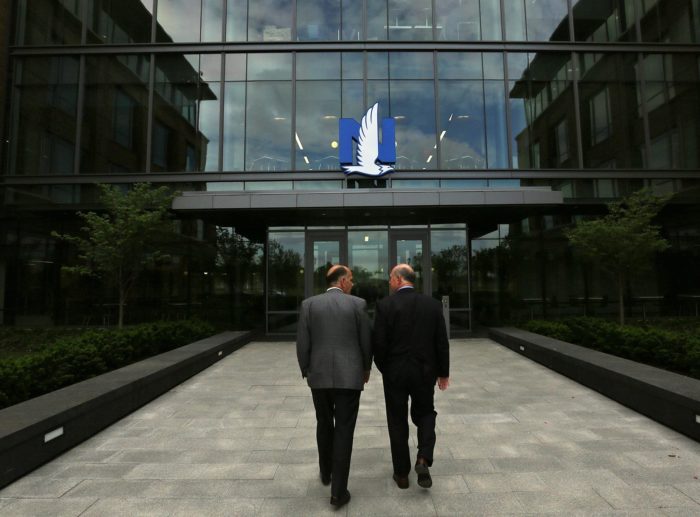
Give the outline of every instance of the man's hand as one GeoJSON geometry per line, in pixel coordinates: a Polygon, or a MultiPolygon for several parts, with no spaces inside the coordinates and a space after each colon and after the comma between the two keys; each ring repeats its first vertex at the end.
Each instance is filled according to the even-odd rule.
{"type": "Polygon", "coordinates": [[[442,391],[446,390],[449,386],[449,377],[438,377],[437,382],[438,388],[442,391]]]}
{"type": "Polygon", "coordinates": [[[367,384],[370,378],[370,371],[365,371],[364,374],[364,383],[367,384]]]}

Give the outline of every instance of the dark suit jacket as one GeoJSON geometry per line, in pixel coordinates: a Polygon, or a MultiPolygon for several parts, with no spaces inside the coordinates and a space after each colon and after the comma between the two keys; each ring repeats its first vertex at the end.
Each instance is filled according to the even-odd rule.
{"type": "Polygon", "coordinates": [[[441,303],[429,296],[418,293],[413,289],[403,289],[377,303],[373,335],[373,351],[375,363],[380,371],[386,375],[386,371],[407,361],[422,365],[426,380],[434,381],[436,377],[449,377],[449,345],[441,303]]]}
{"type": "Polygon", "coordinates": [[[364,372],[370,370],[372,361],[371,338],[371,323],[366,313],[366,302],[361,298],[344,293],[339,289],[331,289],[325,293],[308,298],[302,302],[297,333],[297,356],[302,375],[307,378],[308,385],[313,389],[345,389],[362,390],[364,386],[364,372]]]}

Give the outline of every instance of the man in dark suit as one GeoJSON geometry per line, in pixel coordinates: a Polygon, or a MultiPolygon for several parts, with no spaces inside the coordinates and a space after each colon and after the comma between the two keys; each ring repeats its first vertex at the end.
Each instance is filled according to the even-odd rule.
{"type": "Polygon", "coordinates": [[[386,409],[394,473],[393,479],[401,489],[409,488],[408,475],[412,467],[408,443],[408,399],[411,399],[410,416],[417,428],[418,450],[415,468],[420,486],[426,488],[433,486],[429,468],[433,462],[433,453],[436,440],[435,427],[437,414],[434,408],[434,388],[436,381],[441,391],[449,387],[449,345],[441,304],[429,296],[418,293],[414,290],[415,272],[408,264],[398,264],[390,273],[390,288],[392,295],[378,302],[376,312],[373,336],[373,350],[375,363],[383,375],[386,409]]]}
{"type": "Polygon", "coordinates": [[[297,335],[297,354],[302,376],[306,378],[311,391],[317,419],[317,441],[321,479],[324,485],[331,484],[331,504],[338,508],[350,501],[350,494],[347,488],[354,432],[359,406],[360,393],[369,379],[372,359],[371,342],[371,324],[366,313],[366,301],[350,294],[353,283],[351,270],[345,266],[335,265],[329,269],[326,277],[328,288],[325,293],[308,298],[302,302],[297,335]]]}

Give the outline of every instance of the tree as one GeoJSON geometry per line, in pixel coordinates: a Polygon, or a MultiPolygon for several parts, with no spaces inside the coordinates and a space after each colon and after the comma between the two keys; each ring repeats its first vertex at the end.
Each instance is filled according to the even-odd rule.
{"type": "Polygon", "coordinates": [[[118,289],[118,326],[122,329],[124,318],[124,307],[140,273],[146,265],[155,263],[167,256],[156,246],[161,235],[174,232],[170,216],[170,208],[175,194],[166,187],[153,188],[149,183],[134,184],[132,189],[125,193],[116,186],[108,185],[98,185],[101,191],[100,200],[104,206],[104,213],[86,212],[77,212],[85,224],[81,229],[85,235],[69,235],[53,232],[52,236],[77,245],[79,265],[73,266],[64,266],[64,270],[78,274],[103,278],[111,282],[118,289]]]}
{"type": "Polygon", "coordinates": [[[646,268],[655,254],[668,248],[669,244],[660,234],[660,227],[651,223],[670,197],[657,197],[648,189],[642,189],[619,201],[608,204],[608,214],[598,219],[579,222],[574,228],[566,229],[564,233],[571,243],[585,258],[598,260],[602,268],[615,276],[619,299],[619,319],[621,326],[625,323],[624,295],[625,282],[633,275],[646,268]]]}

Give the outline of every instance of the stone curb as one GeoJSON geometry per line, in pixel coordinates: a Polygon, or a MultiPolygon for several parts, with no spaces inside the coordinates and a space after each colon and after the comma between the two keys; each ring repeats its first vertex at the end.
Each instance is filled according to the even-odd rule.
{"type": "Polygon", "coordinates": [[[251,332],[224,332],[35,398],[0,410],[0,489],[78,444],[228,355],[251,341],[255,334],[251,332]]]}
{"type": "Polygon", "coordinates": [[[700,380],[678,374],[523,330],[509,327],[489,329],[489,338],[522,355],[574,380],[632,409],[700,442],[700,380]]]}

